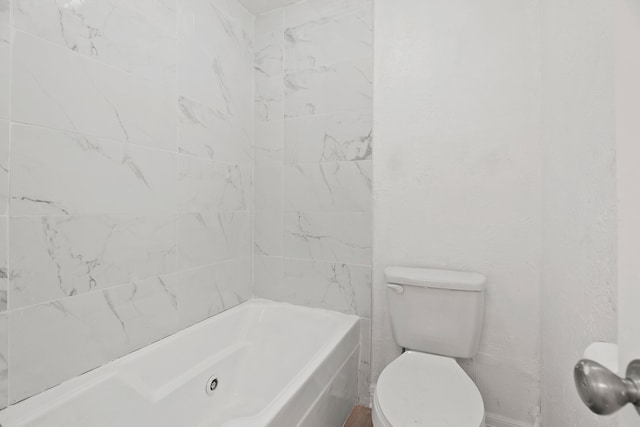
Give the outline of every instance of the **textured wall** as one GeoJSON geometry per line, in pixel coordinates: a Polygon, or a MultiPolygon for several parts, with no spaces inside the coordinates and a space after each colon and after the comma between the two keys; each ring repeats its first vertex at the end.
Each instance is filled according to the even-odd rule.
{"type": "Polygon", "coordinates": [[[0,2],[0,183],[2,222],[0,259],[3,274],[2,291],[9,294],[0,304],[5,314],[0,315],[2,363],[8,362],[9,380],[7,397],[7,371],[2,374],[1,405],[18,401],[181,329],[246,299],[251,293],[251,149],[253,98],[251,83],[253,76],[253,16],[232,0],[180,0],[144,1],[55,1],[13,0],[10,24],[7,0],[0,2]],[[7,54],[11,36],[12,58],[7,54]],[[7,170],[11,171],[9,193],[7,170]]]}
{"type": "Polygon", "coordinates": [[[373,330],[372,362],[373,378],[399,353],[390,335],[382,270],[387,265],[429,266],[483,272],[488,278],[486,317],[479,354],[474,360],[462,363],[480,388],[489,417],[533,426],[538,417],[539,391],[539,316],[541,233],[539,106],[540,60],[539,9],[535,0],[456,0],[417,2],[409,0],[376,0],[374,131],[376,143],[373,189],[374,209],[373,330]]]}
{"type": "Polygon", "coordinates": [[[359,315],[363,318],[363,359],[361,365],[361,396],[368,396],[368,339],[371,293],[371,249],[372,63],[373,13],[371,0],[307,0],[258,16],[256,20],[255,193],[255,291],[258,296],[304,305],[326,308],[359,315]]]}
{"type": "MultiPolygon", "coordinates": [[[[640,177],[640,170],[637,163],[640,158],[640,122],[637,115],[640,110],[640,58],[637,54],[640,46],[640,2],[633,0],[614,0],[615,51],[614,60],[616,144],[617,230],[617,277],[619,285],[617,298],[618,322],[617,339],[619,343],[619,366],[625,367],[640,354],[640,312],[638,308],[640,301],[640,271],[638,267],[638,255],[640,251],[640,193],[637,188],[640,177]]],[[[638,425],[638,413],[633,405],[626,405],[619,413],[619,425],[625,427],[638,425]]]]}
{"type": "Polygon", "coordinates": [[[615,426],[616,417],[599,417],[590,413],[579,400],[572,380],[572,368],[590,342],[598,340],[616,341],[616,209],[613,54],[613,2],[601,1],[544,0],[542,4],[543,63],[543,159],[544,233],[542,303],[542,403],[543,425],[570,427],[615,426]]]}

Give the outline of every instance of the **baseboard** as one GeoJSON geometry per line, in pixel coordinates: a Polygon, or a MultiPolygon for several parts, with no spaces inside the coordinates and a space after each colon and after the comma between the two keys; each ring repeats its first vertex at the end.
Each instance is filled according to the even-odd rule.
{"type": "Polygon", "coordinates": [[[485,416],[485,421],[486,427],[533,427],[523,422],[514,420],[512,420],[507,418],[496,414],[487,413],[485,416]]]}

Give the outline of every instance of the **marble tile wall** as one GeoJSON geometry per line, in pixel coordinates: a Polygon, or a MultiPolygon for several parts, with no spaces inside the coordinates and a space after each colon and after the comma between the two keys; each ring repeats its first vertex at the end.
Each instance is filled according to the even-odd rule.
{"type": "Polygon", "coordinates": [[[363,329],[359,393],[364,402],[368,397],[371,297],[372,76],[373,0],[304,0],[298,3],[257,16],[255,30],[255,118],[254,271],[255,293],[259,296],[304,305],[336,310],[361,316],[363,329]]]}
{"type": "Polygon", "coordinates": [[[8,405],[8,346],[9,342],[8,333],[9,320],[7,315],[8,277],[8,201],[9,179],[8,172],[9,168],[10,126],[10,62],[11,42],[10,19],[10,0],[0,0],[0,408],[8,405]]]}
{"type": "MultiPolygon", "coordinates": [[[[234,0],[88,0],[63,2],[52,0],[0,0],[0,407],[7,406],[168,335],[247,299],[252,293],[252,225],[253,43],[254,17],[234,0]]],[[[324,221],[311,218],[316,227],[325,227],[324,221]]]]}

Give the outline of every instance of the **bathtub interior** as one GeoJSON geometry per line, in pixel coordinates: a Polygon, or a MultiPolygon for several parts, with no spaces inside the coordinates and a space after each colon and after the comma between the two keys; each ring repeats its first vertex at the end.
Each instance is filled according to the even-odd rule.
{"type": "Polygon", "coordinates": [[[328,360],[348,335],[350,343],[340,353],[348,354],[357,342],[357,317],[259,300],[253,300],[170,337],[24,402],[25,410],[19,411],[21,403],[11,408],[15,417],[0,418],[3,426],[31,427],[74,426],[173,426],[177,425],[211,427],[252,426],[266,425],[306,381],[328,360]],[[207,382],[211,377],[216,377],[218,386],[212,393],[206,394],[207,382]]]}

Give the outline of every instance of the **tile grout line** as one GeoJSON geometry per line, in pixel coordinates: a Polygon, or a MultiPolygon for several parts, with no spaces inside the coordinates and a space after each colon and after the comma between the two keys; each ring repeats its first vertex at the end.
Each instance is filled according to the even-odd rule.
{"type": "MultiPolygon", "coordinates": [[[[12,25],[12,29],[17,33],[21,33],[57,48],[62,49],[71,54],[81,58],[108,68],[113,71],[123,74],[142,81],[153,86],[159,86],[161,87],[166,85],[166,78],[158,79],[143,76],[100,60],[93,56],[71,49],[67,46],[50,40],[44,37],[27,30],[12,25]]],[[[176,38],[176,52],[177,50],[177,36],[176,38]]],[[[12,15],[12,7],[10,13],[12,15]]]]}
{"type": "Polygon", "coordinates": [[[256,109],[255,105],[256,95],[256,28],[257,16],[252,14],[253,18],[253,33],[251,58],[252,60],[252,71],[251,76],[252,80],[251,119],[251,150],[252,156],[251,179],[251,194],[250,198],[251,202],[251,219],[250,223],[251,231],[251,242],[249,250],[251,259],[250,264],[251,295],[256,297],[255,262],[255,251],[256,243],[255,239],[256,219],[255,193],[256,151],[256,109]]]}
{"type": "Polygon", "coordinates": [[[180,239],[179,235],[180,231],[180,215],[178,207],[177,192],[179,192],[180,172],[180,163],[178,157],[180,150],[180,107],[179,109],[180,100],[178,84],[179,76],[179,27],[180,13],[179,9],[180,5],[176,2],[175,20],[176,38],[175,61],[176,66],[175,73],[175,85],[176,90],[175,107],[176,120],[175,139],[175,150],[177,154],[176,159],[176,180],[176,200],[173,202],[176,203],[174,212],[175,218],[175,255],[174,253],[175,270],[178,271],[179,255],[179,243],[180,239]]]}
{"type": "Polygon", "coordinates": [[[9,5],[9,71],[9,148],[7,163],[8,174],[7,193],[7,202],[6,211],[7,215],[6,226],[6,234],[7,238],[5,243],[7,256],[6,262],[7,288],[7,329],[6,333],[7,339],[7,396],[6,407],[9,407],[11,402],[11,371],[10,367],[11,355],[11,336],[10,332],[11,328],[10,301],[10,293],[12,280],[11,265],[10,238],[11,204],[11,198],[12,176],[11,172],[13,140],[13,56],[14,38],[13,16],[15,3],[10,0],[9,5]]]}
{"type": "Polygon", "coordinates": [[[224,260],[206,264],[190,267],[188,267],[158,275],[154,275],[147,277],[138,279],[134,279],[127,282],[105,287],[84,292],[73,295],[69,295],[31,304],[26,305],[13,309],[12,313],[18,312],[40,306],[42,306],[57,302],[70,300],[78,297],[96,294],[121,288],[149,280],[161,278],[174,275],[193,272],[208,268],[217,267],[248,258],[249,257],[235,256],[224,260]]]}
{"type": "Polygon", "coordinates": [[[280,269],[278,278],[279,282],[278,287],[283,290],[284,286],[284,214],[285,192],[285,176],[284,172],[285,162],[285,132],[286,128],[285,123],[285,104],[286,100],[285,79],[284,69],[285,59],[285,45],[286,41],[285,36],[285,7],[280,8],[279,16],[280,20],[280,28],[278,29],[281,39],[281,43],[280,47],[281,51],[280,77],[282,80],[281,91],[282,101],[280,115],[281,122],[280,159],[280,176],[281,180],[280,197],[280,234],[279,251],[280,261],[278,265],[280,269]]]}

